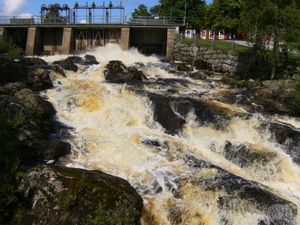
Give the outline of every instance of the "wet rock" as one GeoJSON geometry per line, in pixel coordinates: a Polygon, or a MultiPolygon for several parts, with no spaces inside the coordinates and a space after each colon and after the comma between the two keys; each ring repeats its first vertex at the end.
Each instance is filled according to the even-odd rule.
{"type": "Polygon", "coordinates": [[[150,94],[148,95],[153,104],[154,110],[154,120],[158,122],[165,128],[167,133],[172,134],[178,134],[182,129],[185,123],[185,120],[179,115],[174,110],[171,105],[172,101],[166,97],[165,97],[161,95],[154,94],[150,94]]]}
{"type": "Polygon", "coordinates": [[[134,67],[127,67],[120,61],[110,61],[108,65],[106,66],[105,77],[106,80],[112,83],[127,83],[132,84],[138,82],[140,82],[147,79],[146,75],[140,70],[138,70],[134,67]]]}
{"type": "Polygon", "coordinates": [[[23,65],[5,57],[0,56],[0,84],[3,84],[11,82],[21,82],[26,80],[27,70],[26,66],[23,65]]]}
{"type": "Polygon", "coordinates": [[[38,68],[31,70],[28,71],[27,80],[27,84],[32,90],[39,91],[52,88],[53,86],[52,80],[51,79],[49,70],[38,68]]]}
{"type": "Polygon", "coordinates": [[[193,69],[191,65],[189,65],[186,63],[180,62],[182,63],[176,63],[177,69],[179,71],[192,71],[193,69]]]}
{"type": "Polygon", "coordinates": [[[54,116],[55,112],[55,110],[53,106],[47,101],[46,101],[38,95],[34,93],[33,92],[32,90],[28,89],[23,89],[15,94],[16,99],[25,107],[27,111],[32,113],[36,118],[41,119],[50,119],[54,116]]]}
{"type": "Polygon", "coordinates": [[[66,59],[58,61],[56,61],[52,64],[57,65],[58,65],[62,67],[64,70],[68,70],[70,71],[77,72],[78,70],[78,66],[74,64],[77,63],[81,63],[84,61],[79,57],[71,56],[73,57],[69,57],[66,59]]]}
{"type": "Polygon", "coordinates": [[[50,69],[56,73],[62,75],[60,76],[66,77],[65,71],[58,65],[52,65],[50,69]]]}
{"type": "Polygon", "coordinates": [[[248,146],[243,144],[239,145],[234,145],[230,142],[229,141],[225,144],[224,148],[223,153],[226,159],[229,160],[239,166],[243,168],[244,167],[250,166],[256,163],[264,164],[270,161],[277,156],[275,153],[265,151],[265,150],[261,151],[257,151],[253,146],[248,146]]]}
{"type": "Polygon", "coordinates": [[[37,57],[25,57],[21,59],[20,58],[19,63],[28,67],[40,66],[44,66],[48,65],[48,63],[42,59],[37,57]]]}
{"type": "Polygon", "coordinates": [[[70,154],[71,148],[70,144],[66,142],[59,140],[47,140],[49,141],[44,141],[44,142],[40,144],[39,153],[40,151],[42,155],[44,160],[55,160],[59,159],[59,158],[67,155],[70,154]]]}
{"type": "Polygon", "coordinates": [[[187,75],[190,77],[194,79],[201,80],[206,80],[208,77],[208,72],[200,71],[196,71],[198,72],[193,72],[187,75]]]}
{"type": "Polygon", "coordinates": [[[143,200],[127,181],[104,173],[99,171],[87,171],[78,169],[44,166],[39,166],[28,173],[23,179],[19,187],[20,192],[28,202],[28,205],[17,218],[17,224],[43,224],[54,225],[59,224],[63,225],[78,224],[140,224],[140,218],[143,205],[143,200]]]}
{"type": "Polygon", "coordinates": [[[84,65],[95,65],[99,64],[99,63],[96,58],[95,56],[91,55],[85,55],[84,57],[85,61],[84,59],[84,65]]]}
{"type": "MultiPolygon", "coordinates": [[[[274,194],[267,187],[256,182],[250,181],[230,173],[217,166],[193,156],[187,156],[185,161],[187,162],[190,167],[197,168],[199,171],[203,170],[212,169],[212,173],[199,179],[195,182],[207,191],[220,192],[221,194],[218,200],[219,207],[223,210],[234,210],[242,204],[242,201],[245,201],[245,206],[249,205],[249,211],[254,209],[264,214],[269,222],[268,224],[278,224],[295,225],[295,218],[297,214],[297,206],[293,203],[274,194]]],[[[225,218],[226,220],[230,220],[230,218],[225,218]]]]}
{"type": "Polygon", "coordinates": [[[300,131],[290,125],[278,123],[271,123],[269,124],[263,124],[262,126],[267,128],[270,132],[272,135],[272,139],[274,140],[283,146],[283,148],[288,155],[290,155],[294,162],[300,165],[300,131]]]}

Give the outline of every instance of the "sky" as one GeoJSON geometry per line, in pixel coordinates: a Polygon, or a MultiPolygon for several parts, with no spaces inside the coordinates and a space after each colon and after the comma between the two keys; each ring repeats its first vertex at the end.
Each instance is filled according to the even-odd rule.
{"type": "MultiPolygon", "coordinates": [[[[40,6],[43,4],[47,5],[53,3],[65,4],[65,3],[69,5],[69,7],[73,7],[76,1],[77,0],[44,0],[40,1],[34,0],[0,0],[0,4],[2,7],[0,10],[0,16],[7,16],[16,15],[14,16],[23,15],[21,16],[28,15],[39,15],[40,10],[40,6]]],[[[144,4],[149,7],[150,7],[158,3],[158,0],[123,0],[123,4],[125,7],[125,12],[127,16],[131,15],[131,12],[140,4],[144,4]]],[[[78,3],[82,5],[89,1],[90,5],[93,1],[93,0],[78,0],[78,3]]],[[[103,4],[103,1],[105,1],[107,5],[109,1],[110,0],[99,0],[101,1],[94,0],[97,5],[98,4],[103,4]]],[[[113,4],[118,4],[121,2],[118,0],[112,0],[113,4]]],[[[212,1],[210,0],[206,1],[208,2],[208,3],[212,1]]]]}

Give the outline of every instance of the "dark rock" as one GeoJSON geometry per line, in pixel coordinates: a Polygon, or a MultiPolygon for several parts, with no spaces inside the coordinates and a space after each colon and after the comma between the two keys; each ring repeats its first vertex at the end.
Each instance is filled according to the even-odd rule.
{"type": "Polygon", "coordinates": [[[52,81],[50,77],[50,73],[48,70],[39,68],[35,68],[37,69],[29,70],[28,73],[27,78],[27,82],[26,82],[31,89],[37,91],[39,91],[52,88],[53,86],[52,81]]]}
{"type": "Polygon", "coordinates": [[[38,95],[34,93],[29,89],[23,89],[15,94],[16,99],[23,105],[26,110],[27,111],[32,113],[36,118],[41,119],[51,119],[55,114],[55,110],[53,106],[47,101],[46,101],[38,95]]]}
{"type": "Polygon", "coordinates": [[[9,95],[13,95],[17,92],[25,88],[26,87],[25,83],[21,82],[17,82],[13,83],[8,83],[2,86],[0,86],[0,94],[9,95]]]}
{"type": "Polygon", "coordinates": [[[74,64],[77,63],[82,63],[83,61],[84,60],[79,57],[74,56],[70,57],[67,57],[69,58],[60,61],[56,61],[52,64],[57,65],[58,65],[62,67],[63,69],[75,72],[79,71],[78,70],[78,66],[74,64]]]}
{"type": "Polygon", "coordinates": [[[140,82],[147,79],[146,75],[141,71],[136,69],[135,67],[127,67],[120,61],[110,61],[108,65],[106,66],[105,77],[106,80],[112,83],[127,83],[132,84],[138,82],[140,82]]]}
{"type": "Polygon", "coordinates": [[[272,135],[272,139],[283,146],[283,148],[288,155],[290,155],[294,162],[300,165],[300,131],[293,127],[289,125],[280,123],[266,123],[262,125],[263,129],[267,128],[270,132],[272,135]]]}
{"type": "Polygon", "coordinates": [[[0,57],[0,84],[3,84],[11,82],[21,82],[26,80],[27,70],[26,66],[23,65],[5,57],[0,57]]]}
{"type": "Polygon", "coordinates": [[[167,133],[174,134],[175,134],[179,133],[182,129],[186,121],[181,117],[173,110],[171,106],[172,102],[171,100],[164,96],[156,94],[150,94],[148,95],[154,107],[154,120],[158,122],[165,128],[167,133]]]}
{"type": "Polygon", "coordinates": [[[95,65],[99,64],[99,63],[96,58],[95,56],[91,55],[86,55],[84,56],[85,62],[84,60],[84,65],[95,65]]]}
{"type": "Polygon", "coordinates": [[[19,187],[20,192],[28,202],[28,206],[23,210],[16,220],[18,224],[43,224],[54,225],[58,224],[62,225],[101,224],[109,224],[113,225],[120,224],[140,224],[141,211],[143,207],[143,200],[128,182],[120,178],[109,175],[99,171],[87,171],[79,169],[65,168],[49,166],[39,166],[28,173],[23,179],[19,187]]]}
{"type": "Polygon", "coordinates": [[[198,72],[193,72],[188,75],[190,77],[197,80],[206,80],[208,78],[207,73],[206,73],[203,71],[196,71],[198,72]]]}
{"type": "Polygon", "coordinates": [[[297,206],[293,203],[274,194],[265,186],[256,182],[250,181],[230,173],[217,166],[193,156],[188,155],[185,160],[189,166],[202,170],[212,169],[214,171],[212,175],[198,179],[195,182],[205,190],[215,192],[219,191],[222,193],[218,200],[218,205],[220,209],[232,211],[236,209],[242,201],[249,205],[265,215],[270,224],[278,224],[295,225],[295,218],[298,212],[297,206]]]}
{"type": "Polygon", "coordinates": [[[177,69],[179,71],[192,71],[193,70],[192,66],[187,64],[183,62],[181,63],[176,63],[177,69]]]}
{"type": "Polygon", "coordinates": [[[274,158],[276,157],[276,153],[269,152],[263,151],[258,151],[252,147],[251,149],[251,146],[241,145],[234,145],[230,142],[225,143],[224,151],[224,155],[226,159],[231,161],[241,167],[245,167],[250,166],[254,163],[258,163],[262,164],[266,163],[270,161],[274,158]]]}
{"type": "Polygon", "coordinates": [[[198,60],[196,60],[194,64],[195,68],[199,70],[212,70],[212,68],[211,64],[207,62],[200,59],[198,60]]]}
{"type": "Polygon", "coordinates": [[[58,65],[52,65],[50,69],[54,71],[54,72],[59,74],[63,76],[64,77],[66,77],[65,71],[58,65]]]}
{"type": "Polygon", "coordinates": [[[40,151],[42,155],[44,160],[56,160],[68,154],[70,154],[71,148],[70,144],[66,142],[59,140],[49,140],[42,143],[41,143],[40,147],[40,151]]]}
{"type": "Polygon", "coordinates": [[[41,58],[33,57],[25,57],[21,59],[20,58],[19,63],[28,67],[39,66],[44,66],[48,65],[48,63],[42,59],[41,58]]]}

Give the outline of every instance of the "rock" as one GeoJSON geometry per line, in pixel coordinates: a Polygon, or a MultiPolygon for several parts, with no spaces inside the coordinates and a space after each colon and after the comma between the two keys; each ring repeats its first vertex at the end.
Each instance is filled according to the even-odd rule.
{"type": "Polygon", "coordinates": [[[25,57],[21,59],[20,58],[19,63],[28,67],[39,66],[44,66],[48,65],[48,63],[42,59],[37,57],[25,57]]]}
{"type": "Polygon", "coordinates": [[[50,69],[54,71],[55,73],[59,74],[64,77],[66,77],[65,71],[58,65],[52,65],[50,69]]]}
{"type": "Polygon", "coordinates": [[[176,63],[177,69],[179,71],[192,71],[193,70],[192,66],[182,62],[180,63],[176,63]]]}
{"type": "Polygon", "coordinates": [[[23,65],[5,57],[0,57],[0,84],[3,84],[11,82],[20,82],[25,81],[27,73],[27,69],[26,66],[23,65]]]}
{"type": "Polygon", "coordinates": [[[41,152],[43,160],[56,160],[68,154],[70,154],[71,148],[70,144],[66,142],[59,140],[47,140],[49,141],[44,141],[44,142],[40,144],[39,152],[41,152]]]}
{"type": "Polygon", "coordinates": [[[106,80],[112,83],[129,83],[134,84],[132,83],[140,82],[147,79],[146,75],[140,70],[138,70],[134,67],[127,67],[120,61],[110,61],[108,65],[106,66],[105,77],[106,80]]]}
{"type": "Polygon", "coordinates": [[[25,83],[21,82],[17,82],[13,83],[8,83],[2,86],[0,86],[0,94],[9,95],[13,95],[17,92],[25,88],[26,87],[25,83]]]}
{"type": "Polygon", "coordinates": [[[190,77],[194,79],[201,80],[206,80],[208,77],[207,72],[201,71],[196,71],[198,72],[193,72],[188,75],[190,77]]]}
{"type": "Polygon", "coordinates": [[[261,150],[261,149],[257,150],[254,146],[248,146],[243,144],[239,145],[234,145],[230,142],[228,141],[225,145],[224,147],[223,154],[227,160],[228,160],[241,167],[241,168],[253,165],[255,163],[264,164],[270,161],[276,157],[276,153],[266,151],[265,149],[261,150]]]}
{"type": "Polygon", "coordinates": [[[74,64],[79,62],[80,62],[80,63],[84,61],[79,57],[71,56],[73,57],[67,57],[69,58],[60,61],[56,61],[52,64],[57,65],[58,65],[62,67],[63,69],[75,72],[79,71],[78,70],[78,66],[74,64]]]}
{"type": "Polygon", "coordinates": [[[187,155],[185,159],[188,166],[198,169],[199,171],[204,170],[208,175],[211,169],[211,174],[200,178],[196,178],[194,182],[200,186],[202,190],[211,191],[219,195],[218,200],[218,207],[223,210],[230,211],[234,210],[242,205],[250,205],[252,210],[258,211],[264,215],[269,225],[277,224],[294,225],[298,210],[295,204],[274,194],[265,186],[256,182],[247,180],[243,178],[230,173],[217,166],[203,160],[197,158],[191,155],[187,155]]]}
{"type": "Polygon", "coordinates": [[[212,68],[211,64],[207,62],[200,59],[198,60],[196,60],[194,64],[195,68],[199,70],[203,69],[204,70],[211,70],[212,68]]]}
{"type": "Polygon", "coordinates": [[[47,101],[46,101],[38,95],[34,93],[29,89],[23,89],[15,94],[16,99],[25,107],[27,111],[32,113],[36,118],[41,119],[51,119],[55,114],[55,110],[53,106],[47,101]]]}
{"type": "Polygon", "coordinates": [[[39,68],[35,68],[37,69],[29,70],[28,72],[27,79],[27,83],[28,85],[32,90],[39,91],[52,88],[54,86],[50,77],[50,73],[48,70],[39,68]]]}
{"type": "Polygon", "coordinates": [[[100,224],[122,225],[133,224],[140,224],[141,211],[143,207],[143,200],[128,182],[120,178],[109,175],[99,171],[87,171],[79,169],[57,167],[53,166],[40,166],[33,169],[23,178],[19,187],[19,191],[28,202],[28,206],[21,213],[16,220],[19,225],[28,224],[69,225],[100,224]]]}
{"type": "Polygon", "coordinates": [[[186,121],[181,117],[171,108],[172,100],[165,97],[161,95],[155,94],[148,94],[149,97],[152,102],[154,109],[154,120],[160,123],[166,130],[166,132],[173,135],[179,133],[182,129],[186,121]]]}
{"type": "Polygon", "coordinates": [[[275,123],[266,123],[262,125],[262,129],[266,129],[267,128],[270,132],[272,136],[271,139],[282,145],[286,153],[291,157],[293,161],[299,165],[300,165],[300,131],[289,125],[281,123],[277,123],[273,122],[275,123]]]}
{"type": "Polygon", "coordinates": [[[96,58],[95,56],[91,55],[86,55],[84,56],[85,62],[84,60],[84,65],[95,65],[99,64],[99,63],[96,58]]]}

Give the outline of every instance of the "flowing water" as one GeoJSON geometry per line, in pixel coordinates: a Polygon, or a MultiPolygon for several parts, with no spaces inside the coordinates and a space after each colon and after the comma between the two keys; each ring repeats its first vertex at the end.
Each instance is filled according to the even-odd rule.
{"type": "MultiPolygon", "coordinates": [[[[47,91],[45,94],[56,109],[58,120],[71,128],[68,140],[72,146],[72,155],[63,161],[67,166],[80,168],[101,170],[107,173],[124,178],[140,193],[144,200],[144,208],[142,221],[144,225],[174,224],[191,225],[203,225],[220,224],[224,225],[283,224],[300,224],[298,213],[300,202],[300,169],[288,153],[284,145],[276,142],[268,125],[274,122],[291,124],[296,132],[300,122],[296,118],[268,116],[248,113],[246,109],[238,105],[221,102],[222,94],[231,90],[217,81],[211,80],[202,81],[189,78],[178,73],[168,72],[169,64],[160,62],[157,57],[146,57],[135,50],[123,51],[116,45],[108,45],[90,53],[95,55],[101,64],[83,68],[77,73],[67,72],[67,78],[59,77],[54,80],[55,88],[47,91]],[[175,114],[182,118],[185,122],[182,130],[172,135],[155,119],[154,104],[150,94],[174,98],[186,98],[205,103],[213,110],[225,112],[226,116],[220,116],[209,122],[200,121],[196,110],[189,110],[183,115],[176,111],[176,105],[171,105],[175,114]],[[148,83],[137,87],[124,84],[114,84],[106,82],[104,76],[105,67],[110,60],[120,60],[127,66],[134,65],[144,71],[148,78],[148,83]]],[[[50,62],[66,56],[54,56],[44,58],[50,62]]],[[[296,150],[300,146],[293,146],[296,150]]]]}

